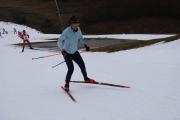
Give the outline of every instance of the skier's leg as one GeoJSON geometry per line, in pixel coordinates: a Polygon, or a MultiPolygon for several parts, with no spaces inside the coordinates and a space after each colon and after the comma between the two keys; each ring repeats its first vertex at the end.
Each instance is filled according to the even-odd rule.
{"type": "Polygon", "coordinates": [[[28,44],[30,49],[34,49],[33,48],[30,42],[28,41],[30,40],[26,40],[28,44]]]}
{"type": "Polygon", "coordinates": [[[23,46],[22,52],[24,52],[25,44],[25,40],[23,40],[22,48],[23,46]]]}
{"type": "Polygon", "coordinates": [[[81,56],[78,51],[74,53],[76,54],[73,55],[73,60],[77,63],[80,68],[84,78],[84,80],[87,80],[88,79],[86,69],[85,64],[81,56]]]}
{"type": "Polygon", "coordinates": [[[70,55],[66,55],[65,61],[68,69],[65,82],[67,83],[65,84],[69,84],[70,80],[71,80],[71,76],[72,76],[74,70],[74,66],[71,58],[70,55]]]}

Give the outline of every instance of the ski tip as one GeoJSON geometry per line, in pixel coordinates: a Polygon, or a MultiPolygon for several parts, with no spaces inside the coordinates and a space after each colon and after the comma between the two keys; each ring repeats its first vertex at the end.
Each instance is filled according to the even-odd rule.
{"type": "Polygon", "coordinates": [[[132,88],[129,86],[122,86],[120,87],[127,88],[132,88]]]}
{"type": "Polygon", "coordinates": [[[132,88],[129,86],[125,86],[125,88],[132,88]]]}

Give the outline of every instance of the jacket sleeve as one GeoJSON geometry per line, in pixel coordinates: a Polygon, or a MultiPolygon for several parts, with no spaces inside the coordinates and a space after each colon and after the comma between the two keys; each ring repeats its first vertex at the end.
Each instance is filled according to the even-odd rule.
{"type": "Polygon", "coordinates": [[[57,42],[58,47],[62,50],[63,48],[64,50],[64,47],[65,35],[62,33],[57,42]]]}
{"type": "Polygon", "coordinates": [[[80,27],[79,30],[79,40],[82,45],[86,44],[85,43],[82,33],[80,27]]]}
{"type": "Polygon", "coordinates": [[[22,33],[18,31],[18,35],[22,40],[23,38],[22,33]]]}

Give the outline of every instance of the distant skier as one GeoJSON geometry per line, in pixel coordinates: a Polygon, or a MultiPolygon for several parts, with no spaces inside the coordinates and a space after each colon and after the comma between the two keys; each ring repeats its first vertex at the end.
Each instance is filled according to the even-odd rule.
{"type": "Polygon", "coordinates": [[[1,29],[3,30],[2,33],[3,34],[8,34],[8,32],[4,29],[6,28],[1,29]]]}
{"type": "Polygon", "coordinates": [[[2,35],[0,31],[0,36],[2,39],[2,35]]]}
{"type": "Polygon", "coordinates": [[[33,48],[29,40],[29,36],[24,29],[22,32],[18,32],[18,36],[22,39],[23,39],[23,41],[22,48],[23,46],[22,52],[24,52],[25,45],[28,44],[30,49],[34,49],[33,48]]]}
{"type": "Polygon", "coordinates": [[[14,34],[17,34],[17,32],[16,28],[13,28],[14,32],[14,34]]]}
{"type": "Polygon", "coordinates": [[[60,48],[63,56],[65,60],[68,70],[65,81],[65,85],[64,87],[66,91],[69,91],[69,85],[74,69],[73,61],[77,63],[80,68],[84,78],[85,82],[91,83],[95,82],[94,80],[90,79],[87,75],[85,64],[79,52],[78,51],[78,43],[79,41],[83,44],[86,49],[86,51],[89,51],[90,49],[90,47],[85,44],[84,39],[82,35],[81,30],[79,26],[80,23],[75,16],[72,16],[69,21],[69,25],[70,24],[62,33],[57,43],[59,48],[60,48]]]}
{"type": "Polygon", "coordinates": [[[5,28],[2,28],[2,34],[5,34],[5,28]]]}

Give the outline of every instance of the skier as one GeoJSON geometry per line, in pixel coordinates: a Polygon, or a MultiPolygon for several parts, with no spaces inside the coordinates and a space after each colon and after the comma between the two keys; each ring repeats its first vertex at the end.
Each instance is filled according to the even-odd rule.
{"type": "Polygon", "coordinates": [[[2,35],[0,31],[0,36],[2,39],[2,35]]]}
{"type": "Polygon", "coordinates": [[[3,30],[2,34],[8,34],[8,32],[4,29],[6,28],[1,29],[3,30]]]}
{"type": "Polygon", "coordinates": [[[2,28],[2,34],[5,34],[5,30],[6,29],[2,28]]]}
{"type": "Polygon", "coordinates": [[[14,34],[17,34],[17,32],[16,28],[13,28],[14,32],[14,34]]]}
{"type": "Polygon", "coordinates": [[[24,52],[24,49],[27,42],[28,44],[30,49],[34,49],[28,39],[29,39],[29,35],[27,34],[25,30],[21,31],[23,32],[18,32],[18,36],[22,39],[23,39],[23,41],[22,48],[23,46],[22,52],[24,52]]]}
{"type": "Polygon", "coordinates": [[[69,25],[62,33],[59,39],[58,40],[57,44],[58,46],[61,50],[61,52],[64,58],[68,69],[65,81],[64,89],[68,92],[69,90],[69,85],[71,77],[73,73],[74,69],[73,61],[77,63],[80,68],[84,78],[85,82],[90,83],[92,83],[96,81],[94,80],[89,78],[87,75],[85,64],[79,52],[78,51],[78,43],[79,41],[83,44],[86,49],[87,52],[88,50],[89,52],[90,48],[89,46],[85,44],[84,39],[82,35],[81,30],[79,26],[80,23],[75,16],[72,16],[69,21],[69,25]]]}

